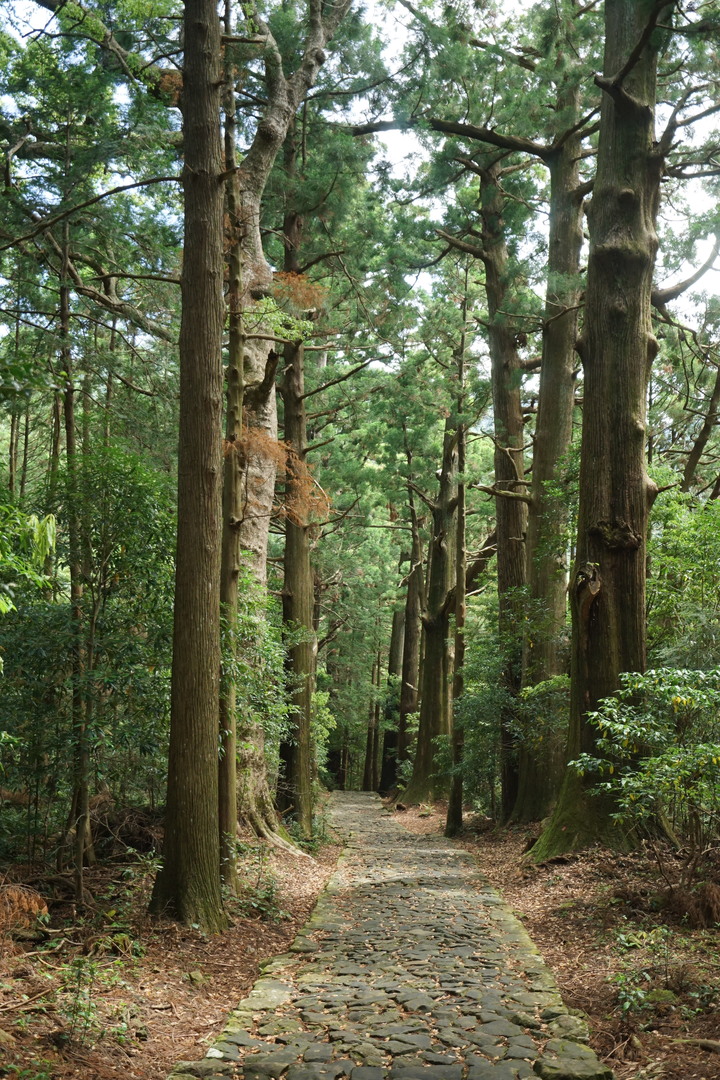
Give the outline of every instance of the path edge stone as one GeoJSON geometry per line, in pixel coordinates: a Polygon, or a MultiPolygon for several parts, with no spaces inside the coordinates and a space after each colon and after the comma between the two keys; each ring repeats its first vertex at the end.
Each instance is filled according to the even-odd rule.
{"type": "MultiPolygon", "coordinates": [[[[220,1049],[218,1044],[227,1044],[230,1039],[236,1039],[241,1031],[250,1039],[254,1039],[246,1027],[254,1024],[253,1014],[265,1006],[260,1005],[263,993],[268,994],[272,985],[278,985],[278,981],[273,979],[272,975],[302,961],[303,957],[315,951],[317,946],[311,940],[312,933],[327,925],[325,918],[329,913],[331,895],[337,891],[341,873],[349,858],[348,846],[349,834],[339,836],[343,846],[332,873],[321,892],[307,920],[298,931],[287,951],[259,963],[259,975],[245,998],[241,999],[228,1015],[223,1030],[208,1048],[203,1058],[196,1061],[178,1061],[167,1076],[167,1080],[196,1080],[200,1077],[210,1080],[227,1080],[227,1076],[232,1074],[235,1062],[224,1058],[218,1059],[211,1051],[220,1049]],[[215,1066],[214,1071],[206,1069],[208,1061],[215,1066]]],[[[274,1005],[280,1004],[279,999],[274,1005]]]]}

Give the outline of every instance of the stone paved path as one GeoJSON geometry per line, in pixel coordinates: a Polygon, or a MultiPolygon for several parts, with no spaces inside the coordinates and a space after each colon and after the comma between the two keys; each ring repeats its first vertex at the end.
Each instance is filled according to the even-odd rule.
{"type": "Polygon", "coordinates": [[[367,793],[334,793],[330,808],[331,822],[347,839],[347,846],[326,891],[289,952],[271,961],[249,995],[230,1016],[225,1032],[200,1062],[178,1064],[172,1080],[203,1077],[215,1080],[441,1080],[518,1080],[535,1076],[550,1080],[612,1080],[612,1074],[585,1045],[586,1025],[566,1010],[552,977],[520,923],[476,869],[473,858],[443,837],[411,835],[383,808],[378,797],[367,793]]]}

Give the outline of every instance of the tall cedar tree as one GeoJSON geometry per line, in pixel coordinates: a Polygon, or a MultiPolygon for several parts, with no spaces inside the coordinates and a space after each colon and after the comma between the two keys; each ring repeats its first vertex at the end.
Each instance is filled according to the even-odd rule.
{"type": "MultiPolygon", "coordinates": [[[[648,517],[657,489],[647,476],[645,412],[649,370],[658,348],[651,326],[652,281],[657,247],[656,221],[664,156],[669,148],[669,137],[655,143],[654,121],[659,33],[655,24],[669,22],[674,5],[650,0],[607,0],[605,11],[605,53],[603,75],[595,80],[603,92],[596,178],[589,212],[590,246],[584,327],[578,346],[584,369],[584,417],[582,438],[577,553],[571,588],[573,624],[569,756],[594,749],[594,731],[586,715],[618,687],[620,672],[644,671],[646,656],[645,595],[648,517]]],[[[554,816],[532,852],[538,860],[598,840],[618,842],[611,819],[612,806],[589,794],[586,781],[571,768],[566,774],[554,816]]]]}
{"type": "Polygon", "coordinates": [[[184,50],[182,103],[185,162],[183,173],[185,238],[182,284],[180,415],[177,548],[168,787],[163,865],[154,884],[150,910],[214,932],[225,927],[220,888],[220,843],[218,819],[218,713],[220,658],[220,575],[222,487],[222,341],[225,313],[223,290],[223,164],[220,119],[222,76],[220,62],[220,27],[215,0],[186,0],[184,12],[184,50]]]}
{"type": "MultiPolygon", "coordinates": [[[[268,340],[272,335],[253,312],[255,302],[272,292],[272,270],[264,255],[261,232],[261,207],[266,185],[278,154],[326,58],[325,49],[346,14],[350,0],[342,0],[326,10],[320,0],[309,0],[301,54],[294,54],[295,70],[286,75],[283,55],[269,25],[255,13],[250,21],[262,36],[265,103],[250,144],[237,168],[228,207],[228,236],[237,272],[230,281],[231,325],[238,329],[237,314],[244,313],[247,328],[231,357],[226,430],[226,512],[223,519],[225,554],[223,563],[224,609],[228,623],[233,626],[237,609],[237,576],[244,563],[261,588],[265,587],[269,523],[273,512],[277,466],[284,455],[277,442],[276,373],[280,355],[268,340]],[[248,333],[247,322],[254,319],[252,331],[248,333]]],[[[243,729],[237,743],[241,753],[239,813],[261,835],[277,839],[278,820],[270,800],[259,724],[242,720],[243,729]]],[[[231,732],[236,722],[232,692],[223,692],[223,730],[231,732]]],[[[231,777],[224,777],[223,819],[229,828],[231,777]]],[[[231,131],[227,144],[229,168],[233,168],[234,138],[231,131]]],[[[309,773],[305,770],[304,805],[310,806],[309,773]]],[[[307,811],[303,816],[303,831],[309,835],[310,823],[307,811]]],[[[229,858],[229,846],[225,844],[225,858],[229,858]]]]}

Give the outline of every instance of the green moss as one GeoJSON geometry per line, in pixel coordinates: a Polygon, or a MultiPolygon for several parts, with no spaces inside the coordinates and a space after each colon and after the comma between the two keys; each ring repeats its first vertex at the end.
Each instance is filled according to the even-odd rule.
{"type": "Polygon", "coordinates": [[[556,807],[541,835],[531,850],[528,857],[531,862],[538,864],[561,855],[585,849],[594,844],[602,844],[615,850],[626,851],[633,846],[627,834],[618,827],[611,817],[613,807],[609,800],[589,794],[583,785],[582,778],[572,770],[567,770],[556,807]]]}

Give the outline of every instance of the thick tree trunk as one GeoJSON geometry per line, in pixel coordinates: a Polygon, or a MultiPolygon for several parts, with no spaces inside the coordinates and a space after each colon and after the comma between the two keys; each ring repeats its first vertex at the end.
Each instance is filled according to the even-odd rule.
{"type": "Polygon", "coordinates": [[[459,705],[464,689],[464,678],[467,558],[466,553],[466,495],[465,472],[466,465],[465,374],[466,327],[468,314],[468,298],[469,260],[466,260],[464,279],[464,297],[461,309],[463,326],[457,353],[457,399],[456,408],[458,472],[456,530],[454,613],[455,617],[454,640],[454,666],[452,682],[452,737],[451,741],[453,772],[450,788],[445,830],[445,836],[455,836],[463,830],[463,772],[464,729],[459,719],[459,705]]]}
{"type": "MultiPolygon", "coordinates": [[[[227,267],[227,305],[228,327],[224,457],[222,499],[222,534],[220,588],[221,613],[224,623],[221,638],[226,668],[221,674],[219,706],[220,750],[218,780],[221,875],[224,886],[232,893],[237,893],[237,837],[238,815],[237,772],[237,690],[233,668],[239,646],[237,638],[239,577],[241,564],[237,525],[242,515],[241,469],[238,454],[242,431],[244,340],[242,313],[243,284],[242,279],[241,240],[239,234],[239,195],[237,179],[235,69],[227,50],[226,55],[224,97],[225,223],[225,238],[228,249],[227,267]]],[[[232,1],[225,0],[224,29],[226,36],[233,33],[232,1]]]]}
{"type": "Polygon", "coordinates": [[[362,785],[362,791],[372,791],[376,790],[378,745],[378,698],[380,682],[380,659],[378,655],[373,662],[371,677],[371,696],[368,711],[368,721],[362,785]]]}
{"type": "Polygon", "coordinates": [[[305,456],[307,445],[304,387],[304,348],[301,342],[285,348],[282,392],[284,407],[284,433],[289,452],[286,468],[285,497],[286,514],[283,601],[283,622],[295,639],[289,650],[288,661],[294,684],[292,695],[291,735],[284,754],[289,799],[303,836],[309,839],[312,834],[313,811],[311,722],[317,645],[314,628],[314,580],[310,556],[310,527],[305,456]]]}
{"type": "Polygon", "coordinates": [[[400,707],[400,696],[398,683],[401,677],[405,634],[405,608],[394,610],[388,658],[388,685],[384,713],[386,724],[383,741],[380,775],[378,787],[381,793],[386,794],[396,787],[397,777],[400,707]]]}
{"type": "MultiPolygon", "coordinates": [[[[423,547],[411,482],[408,486],[408,503],[412,539],[406,598],[404,623],[405,629],[404,636],[400,694],[400,712],[398,724],[398,734],[397,757],[398,765],[410,758],[410,740],[408,732],[408,717],[417,712],[419,701],[419,674],[422,628],[422,610],[424,594],[423,547]]],[[[412,456],[406,445],[409,470],[412,466],[412,456]]]]}
{"type": "MultiPolygon", "coordinates": [[[[571,444],[575,386],[575,348],[577,333],[577,311],[581,293],[580,272],[583,202],[579,189],[580,139],[571,134],[547,161],[550,175],[549,253],[542,358],[526,544],[529,609],[523,646],[522,686],[531,686],[567,671],[569,658],[565,639],[568,562],[568,503],[555,490],[571,444]]],[[[511,817],[517,823],[544,819],[558,795],[565,761],[566,730],[544,734],[540,741],[531,729],[519,753],[518,795],[511,817]]],[[[558,97],[558,111],[576,121],[579,112],[578,91],[574,88],[558,97]]]]}
{"type": "Polygon", "coordinates": [[[449,600],[455,580],[454,575],[458,471],[457,430],[453,430],[453,418],[447,418],[438,498],[432,506],[433,532],[431,541],[428,572],[427,597],[422,619],[425,647],[420,676],[420,713],[417,745],[411,779],[402,797],[405,803],[432,801],[447,794],[449,782],[436,776],[436,737],[449,735],[451,730],[451,690],[450,607],[449,600]]]}
{"type": "MultiPolygon", "coordinates": [[[[521,660],[522,592],[526,578],[524,541],[527,519],[523,461],[524,427],[521,398],[521,363],[516,344],[516,329],[503,312],[508,294],[508,257],[503,220],[504,198],[500,185],[501,169],[499,162],[493,162],[481,171],[481,185],[483,258],[489,319],[488,342],[490,355],[495,434],[494,464],[496,489],[507,493],[496,497],[497,564],[499,608],[499,631],[503,660],[502,683],[510,695],[516,694],[520,686],[521,660]]],[[[518,787],[518,767],[512,707],[507,706],[500,717],[502,816],[507,820],[515,803],[518,787]]]]}
{"type": "Polygon", "coordinates": [[[220,29],[215,0],[185,0],[183,98],[185,226],[180,343],[180,426],[178,479],[178,524],[167,808],[163,864],[154,885],[150,911],[215,932],[225,926],[220,887],[220,839],[218,819],[218,755],[220,647],[220,595],[222,488],[222,341],[225,313],[223,290],[223,164],[220,128],[221,56],[220,29]]]}
{"type": "Polygon", "coordinates": [[[63,251],[63,279],[60,286],[61,369],[65,372],[66,383],[63,401],[67,471],[67,508],[71,615],[73,628],[72,683],[72,712],[75,749],[75,769],[71,816],[67,836],[72,841],[75,900],[81,906],[84,902],[84,868],[86,847],[90,830],[89,807],[90,751],[87,717],[87,698],[84,685],[87,674],[87,662],[83,570],[76,430],[74,377],[69,337],[69,321],[70,317],[69,288],[64,273],[69,241],[66,235],[63,251]]]}
{"type": "MultiPolygon", "coordinates": [[[[621,671],[644,671],[646,546],[649,510],[656,492],[645,469],[645,407],[649,369],[658,348],[651,328],[651,290],[657,243],[655,227],[665,146],[654,143],[654,116],[657,58],[653,35],[647,33],[663,8],[653,0],[606,0],[604,76],[597,80],[603,92],[597,173],[588,220],[591,234],[584,330],[579,345],[585,376],[577,556],[571,587],[573,624],[570,757],[595,748],[594,733],[586,715],[618,687],[621,671]]],[[[584,781],[568,769],[552,820],[532,852],[537,860],[596,841],[620,843],[610,818],[611,806],[589,795],[584,781]]]]}
{"type": "MultiPolygon", "coordinates": [[[[236,132],[235,69],[226,71],[225,93],[226,239],[228,250],[228,342],[226,376],[226,413],[224,455],[221,602],[226,629],[226,646],[230,671],[236,651],[250,644],[237,640],[239,577],[243,567],[251,573],[248,587],[255,589],[257,604],[265,603],[267,537],[273,506],[278,450],[274,392],[275,352],[259,341],[247,342],[244,321],[244,310],[252,307],[251,290],[259,287],[251,265],[244,274],[250,240],[237,166],[236,132]]],[[[259,836],[285,846],[267,772],[263,728],[238,705],[237,689],[232,675],[223,679],[220,701],[220,716],[222,752],[219,771],[219,807],[223,880],[233,890],[236,881],[235,840],[239,820],[259,836]]],[[[226,0],[225,31],[232,34],[232,2],[226,0]]]]}
{"type": "MultiPolygon", "coordinates": [[[[460,700],[464,691],[464,676],[466,605],[465,581],[466,569],[465,534],[465,485],[462,481],[458,486],[457,540],[455,602],[454,665],[452,688],[452,750],[453,772],[450,788],[445,830],[445,835],[450,837],[459,834],[463,827],[463,772],[464,731],[458,716],[460,700]]],[[[460,439],[459,470],[461,477],[464,471],[465,441],[465,432],[462,430],[460,439]]]]}
{"type": "MultiPolygon", "coordinates": [[[[285,541],[283,597],[283,623],[293,642],[288,654],[288,666],[294,689],[290,736],[281,749],[285,772],[284,788],[278,792],[281,808],[291,807],[304,838],[311,839],[313,820],[313,779],[316,771],[313,752],[312,729],[312,702],[315,685],[317,642],[315,626],[315,581],[311,560],[311,501],[308,485],[310,481],[306,461],[308,443],[305,398],[305,349],[301,341],[284,347],[284,375],[281,385],[283,406],[284,440],[287,451],[285,471],[285,541]]],[[[300,279],[299,257],[303,232],[303,219],[291,202],[287,205],[283,223],[284,269],[288,280],[300,279]]],[[[286,137],[284,158],[287,177],[296,177],[297,150],[294,126],[286,137]]]]}
{"type": "MultiPolygon", "coordinates": [[[[226,508],[234,506],[230,517],[225,513],[225,526],[234,535],[225,538],[227,561],[222,574],[225,583],[242,563],[261,587],[265,585],[269,524],[273,513],[277,468],[285,457],[278,443],[275,377],[279,356],[265,339],[267,332],[261,324],[242,337],[242,314],[252,315],[252,302],[270,293],[273,275],[263,252],[260,226],[261,202],[268,178],[300,104],[312,85],[325,58],[324,47],[344,17],[350,0],[343,0],[325,12],[310,0],[308,28],[297,69],[287,78],[280,53],[270,29],[255,12],[252,21],[265,38],[264,55],[267,101],[250,147],[237,167],[233,145],[226,169],[236,169],[229,184],[228,216],[231,248],[229,293],[230,311],[231,357],[234,331],[241,340],[242,361],[228,373],[241,397],[244,416],[234,421],[228,414],[228,431],[235,434],[231,466],[226,466],[226,481],[233,488],[225,497],[226,508]]],[[[249,718],[237,716],[237,814],[259,834],[284,845],[277,832],[279,824],[270,793],[265,761],[263,729],[249,718]]],[[[224,693],[223,730],[232,731],[233,690],[228,686],[224,693]]],[[[222,778],[224,830],[230,825],[230,775],[222,778]]],[[[224,602],[227,616],[232,621],[232,596],[224,602]]],[[[230,141],[234,143],[233,122],[229,126],[230,141]]]]}

